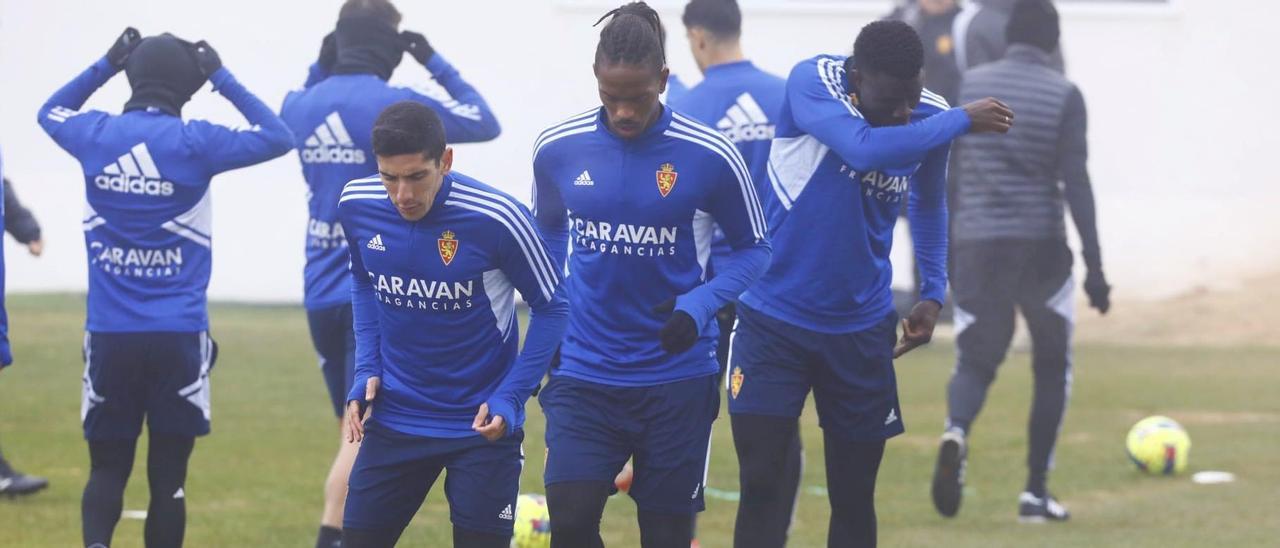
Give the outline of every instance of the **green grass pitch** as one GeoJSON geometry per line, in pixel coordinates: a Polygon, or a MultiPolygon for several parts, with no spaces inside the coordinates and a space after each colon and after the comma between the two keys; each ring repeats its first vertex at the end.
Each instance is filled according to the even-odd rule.
{"type": "MultiPolygon", "coordinates": [[[[1025,427],[1030,391],[1028,355],[1014,353],[1007,362],[973,433],[966,499],[958,519],[938,518],[929,501],[929,482],[944,409],[944,386],[954,358],[949,343],[936,343],[897,362],[907,433],[888,442],[877,495],[881,546],[1272,546],[1280,531],[1274,508],[1280,488],[1280,351],[1273,348],[1183,348],[1087,346],[1077,348],[1074,390],[1050,486],[1074,514],[1069,524],[1029,526],[1016,524],[1016,498],[1024,478],[1025,427]],[[1126,461],[1122,442],[1129,426],[1143,415],[1165,413],[1182,422],[1192,435],[1191,470],[1231,470],[1239,480],[1227,485],[1195,485],[1187,478],[1141,477],[1126,461]]],[[[197,442],[188,483],[188,546],[312,546],[321,508],[322,483],[338,438],[300,307],[214,305],[210,314],[222,354],[213,374],[214,434],[197,442]]],[[[0,499],[0,547],[76,546],[80,539],[79,502],[89,463],[79,427],[83,297],[71,295],[15,296],[8,301],[17,366],[0,373],[0,445],[17,468],[51,478],[52,488],[27,499],[0,499]]],[[[699,521],[699,538],[706,547],[730,546],[737,485],[736,461],[725,412],[715,426],[709,485],[714,494],[699,521]]],[[[825,546],[827,516],[821,438],[810,404],[803,419],[807,464],[791,546],[825,546]]],[[[441,488],[436,490],[403,537],[404,546],[448,546],[450,530],[441,488]]],[[[638,546],[633,503],[624,496],[612,498],[603,523],[608,546],[638,546]]],[[[523,491],[541,492],[543,418],[535,400],[530,402],[523,491]]],[[[141,448],[126,498],[126,509],[146,509],[145,451],[141,448]]],[[[123,519],[116,532],[116,547],[141,546],[142,521],[123,519]]]]}

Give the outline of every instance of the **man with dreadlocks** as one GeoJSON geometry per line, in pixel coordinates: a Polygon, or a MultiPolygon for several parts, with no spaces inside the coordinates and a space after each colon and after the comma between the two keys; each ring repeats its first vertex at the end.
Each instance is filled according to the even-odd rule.
{"type": "Polygon", "coordinates": [[[704,508],[703,492],[711,426],[719,411],[716,311],[736,297],[766,268],[770,255],[765,223],[748,168],[734,145],[716,131],[664,106],[659,99],[667,84],[663,29],[657,13],[643,2],[633,2],[607,13],[593,65],[602,105],[546,129],[536,141],[534,153],[534,215],[558,264],[563,265],[572,240],[565,285],[570,303],[569,327],[561,347],[561,363],[539,398],[547,418],[547,461],[545,473],[554,547],[603,546],[598,527],[617,472],[634,456],[635,480],[629,492],[637,505],[642,546],[689,546],[694,515],[704,508]],[[706,274],[713,228],[718,223],[732,249],[709,282],[706,274]]]}
{"type": "Polygon", "coordinates": [[[781,491],[787,446],[796,435],[804,402],[812,388],[823,434],[831,515],[828,537],[829,546],[875,546],[874,487],[886,439],[904,432],[892,360],[930,339],[946,289],[947,216],[945,198],[946,167],[951,140],[967,132],[1003,132],[1009,130],[1013,112],[995,99],[985,99],[951,110],[942,98],[922,88],[923,48],[914,30],[903,22],[877,22],[864,27],[856,39],[853,57],[821,55],[797,64],[789,76],[767,168],[774,197],[766,202],[771,239],[777,248],[769,270],[740,298],[732,354],[729,409],[742,472],[743,496],[735,530],[735,546],[783,546],[788,522],[766,514],[770,506],[754,499],[781,491]],[[889,258],[897,212],[906,199],[913,242],[923,281],[922,299],[903,322],[903,337],[895,348],[897,317],[893,307],[889,258]]]}

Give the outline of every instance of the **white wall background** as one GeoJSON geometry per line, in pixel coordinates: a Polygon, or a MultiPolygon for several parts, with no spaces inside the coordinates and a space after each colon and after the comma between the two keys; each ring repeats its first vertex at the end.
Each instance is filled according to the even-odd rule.
{"type": "MultiPolygon", "coordinates": [[[[1271,101],[1280,94],[1269,0],[1176,0],[1165,6],[1117,6],[1083,3],[1062,6],[1068,74],[1082,86],[1090,111],[1091,166],[1097,195],[1106,269],[1121,296],[1155,297],[1202,285],[1230,285],[1243,276],[1280,266],[1280,177],[1269,167],[1280,148],[1271,101]]],[[[332,28],[340,1],[2,0],[0,7],[0,142],[6,173],[44,226],[47,253],[38,261],[7,241],[9,291],[84,290],[87,275],[79,222],[84,192],[77,164],[38,129],[34,114],[50,93],[104,53],[124,26],[135,25],[146,35],[169,31],[188,39],[208,39],[242,82],[273,106],[302,81],[323,36],[332,28]]],[[[496,142],[459,147],[457,167],[527,200],[530,144],[544,126],[597,102],[590,65],[598,31],[590,25],[617,0],[400,1],[406,28],[419,30],[486,95],[505,129],[496,142]]],[[[305,191],[295,153],[269,163],[222,175],[214,180],[216,246],[211,295],[216,298],[265,301],[300,301],[305,191]]],[[[783,75],[795,61],[819,52],[846,52],[861,25],[887,10],[889,1],[787,1],[758,0],[745,10],[745,48],[759,65],[783,75]]],[[[669,55],[673,71],[692,83],[698,79],[679,21],[681,1],[658,0],[670,32],[669,55]]],[[[185,114],[231,124],[242,120],[227,102],[205,89],[188,106],[185,114]]],[[[118,111],[129,93],[122,74],[91,98],[88,107],[118,111]]],[[[406,57],[394,80],[425,82],[426,72],[406,57]]]]}

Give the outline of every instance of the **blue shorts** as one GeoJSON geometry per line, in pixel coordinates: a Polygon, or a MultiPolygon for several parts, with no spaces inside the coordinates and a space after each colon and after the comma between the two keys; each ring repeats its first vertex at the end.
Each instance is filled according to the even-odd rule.
{"type": "Polygon", "coordinates": [[[319,361],[335,415],[342,419],[346,405],[346,400],[353,382],[355,361],[355,338],[353,324],[352,306],[347,304],[332,307],[307,310],[307,315],[313,346],[319,357],[319,361]]]}
{"type": "Polygon", "coordinates": [[[690,515],[702,511],[711,429],[719,410],[718,375],[711,375],[661,385],[642,387],[624,387],[599,384],[554,374],[538,398],[546,417],[547,460],[544,479],[545,484],[573,481],[608,481],[611,485],[629,458],[633,458],[634,481],[629,493],[641,510],[690,515]]]}
{"type": "Polygon", "coordinates": [[[210,433],[210,373],[216,360],[217,346],[207,332],[155,332],[121,333],[86,332],[83,349],[86,366],[83,378],[81,414],[85,439],[93,440],[137,439],[145,419],[151,432],[193,437],[210,433]]]}
{"type": "Polygon", "coordinates": [[[447,470],[445,488],[452,523],[459,528],[473,531],[509,535],[513,533],[514,515],[524,458],[522,449],[523,431],[518,430],[492,443],[478,435],[461,438],[430,438],[399,433],[371,421],[349,478],[344,517],[344,528],[380,531],[402,531],[409,524],[442,471],[447,470]]]}
{"type": "Polygon", "coordinates": [[[821,427],[827,432],[843,436],[852,441],[879,441],[904,433],[893,362],[893,352],[896,342],[897,313],[891,313],[877,324],[864,330],[845,334],[829,334],[810,331],[776,319],[739,303],[737,324],[733,336],[729,374],[726,378],[730,414],[749,414],[799,418],[808,395],[812,388],[821,427]]]}

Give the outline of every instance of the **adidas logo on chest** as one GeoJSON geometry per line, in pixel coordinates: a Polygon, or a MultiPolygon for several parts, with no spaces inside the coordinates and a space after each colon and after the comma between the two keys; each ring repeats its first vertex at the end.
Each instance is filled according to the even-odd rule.
{"type": "Polygon", "coordinates": [[[717,129],[731,141],[735,143],[753,141],[773,140],[775,132],[775,125],[771,124],[766,114],[750,94],[743,92],[727,110],[724,116],[716,125],[717,129]]]}
{"type": "Polygon", "coordinates": [[[339,113],[335,111],[329,114],[325,119],[304,142],[305,148],[300,152],[303,163],[322,164],[364,164],[367,158],[365,151],[356,147],[339,113]]]}
{"type": "Polygon", "coordinates": [[[595,184],[587,170],[584,170],[574,181],[574,186],[593,186],[595,184]]]}
{"type": "Polygon", "coordinates": [[[103,168],[102,173],[94,177],[94,185],[99,189],[121,193],[151,196],[172,196],[175,191],[174,183],[164,180],[155,164],[145,143],[139,143],[112,163],[103,168]]]}
{"type": "Polygon", "coordinates": [[[369,240],[366,246],[369,249],[377,251],[381,251],[385,252],[386,248],[383,242],[383,240],[380,234],[376,234],[374,237],[369,240]]]}

